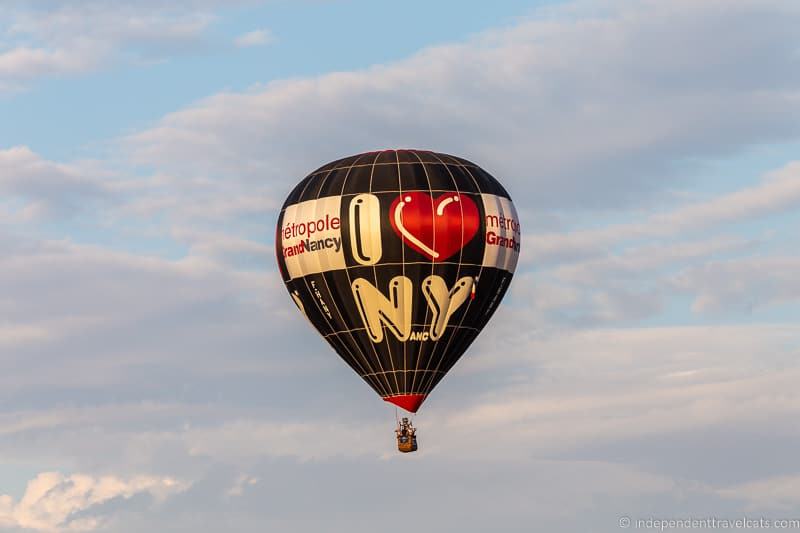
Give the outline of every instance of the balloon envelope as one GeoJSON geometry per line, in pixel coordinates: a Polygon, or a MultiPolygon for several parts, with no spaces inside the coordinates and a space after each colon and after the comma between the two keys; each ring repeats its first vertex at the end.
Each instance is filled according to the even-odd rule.
{"type": "Polygon", "coordinates": [[[509,195],[496,179],[470,161],[444,154],[415,150],[389,150],[360,154],[329,163],[304,178],[289,195],[278,218],[276,250],[280,272],[294,302],[343,360],[386,400],[413,413],[466,350],[496,310],[509,285],[518,260],[521,235],[519,221],[509,195]]]}

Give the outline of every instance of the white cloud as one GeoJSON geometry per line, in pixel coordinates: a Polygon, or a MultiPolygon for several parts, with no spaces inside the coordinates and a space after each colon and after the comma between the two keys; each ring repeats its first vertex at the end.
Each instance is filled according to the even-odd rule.
{"type": "Polygon", "coordinates": [[[379,426],[370,424],[337,423],[333,421],[293,422],[279,423],[255,420],[236,420],[220,426],[210,426],[193,429],[187,432],[185,437],[189,454],[196,456],[207,456],[248,463],[260,457],[291,457],[302,461],[330,459],[336,457],[376,457],[384,454],[392,443],[392,425],[379,426]]]}
{"type": "Polygon", "coordinates": [[[46,328],[22,324],[24,325],[0,325],[0,347],[8,348],[12,347],[16,344],[46,339],[49,337],[48,332],[46,328]]]}
{"type": "Polygon", "coordinates": [[[9,223],[8,227],[26,228],[35,231],[39,224],[54,221],[71,222],[82,217],[91,219],[96,229],[107,232],[122,233],[142,239],[172,239],[176,248],[189,244],[189,256],[228,264],[240,260],[265,264],[272,261],[273,247],[257,240],[264,232],[263,213],[275,210],[280,203],[262,186],[239,186],[202,179],[181,180],[168,175],[158,174],[145,178],[110,170],[110,164],[92,160],[80,160],[63,163],[47,160],[25,145],[0,150],[0,219],[9,223]]]}
{"type": "Polygon", "coordinates": [[[117,184],[111,179],[111,173],[102,169],[95,162],[83,161],[69,164],[57,163],[44,159],[24,145],[0,150],[0,190],[7,202],[10,198],[18,198],[22,203],[11,207],[11,213],[17,212],[22,220],[33,220],[50,216],[71,214],[89,208],[99,200],[110,201],[114,195],[117,184]]]}
{"type": "Polygon", "coordinates": [[[164,118],[151,129],[132,135],[127,141],[138,162],[205,175],[231,177],[283,184],[280,191],[320,164],[345,154],[389,146],[426,147],[468,156],[498,176],[518,198],[526,197],[527,206],[553,208],[630,203],[681,180],[672,166],[683,160],[723,153],[770,140],[793,138],[800,123],[800,80],[795,77],[798,11],[790,2],[697,3],[683,0],[666,4],[659,2],[614,4],[603,17],[572,13],[572,17],[524,21],[516,26],[479,35],[468,42],[426,49],[407,60],[354,72],[331,73],[314,78],[276,81],[247,93],[219,93],[164,118]]]}
{"type": "Polygon", "coordinates": [[[54,75],[86,71],[95,66],[99,62],[98,51],[88,46],[76,46],[71,50],[63,49],[49,50],[40,48],[20,47],[0,53],[0,80],[16,80],[32,78],[43,75],[54,75]]]}
{"type": "MultiPolygon", "coordinates": [[[[724,235],[708,239],[671,242],[638,246],[634,245],[616,254],[604,249],[597,254],[601,257],[591,257],[584,260],[577,259],[565,264],[555,266],[551,272],[556,279],[575,283],[583,286],[592,285],[596,287],[618,281],[622,281],[629,285],[636,279],[654,279],[654,274],[681,265],[696,263],[721,255],[735,253],[748,253],[758,248],[758,241],[736,236],[724,235]]],[[[676,238],[687,238],[684,233],[676,238]]]]}
{"type": "Polygon", "coordinates": [[[259,29],[241,35],[236,38],[234,42],[237,47],[244,48],[264,45],[272,42],[274,38],[269,30],[259,29]]]}
{"type": "MultiPolygon", "coordinates": [[[[429,409],[425,417],[425,436],[431,453],[512,458],[552,456],[578,458],[596,457],[596,450],[612,450],[661,439],[701,441],[703,435],[726,434],[737,431],[750,435],[772,430],[774,438],[798,439],[795,427],[785,424],[800,407],[800,396],[793,385],[800,375],[796,356],[800,330],[794,326],[740,325],[705,327],[613,328],[551,331],[508,339],[512,353],[486,338],[443,384],[451,398],[461,379],[466,384],[442,410],[429,409]],[[493,386],[470,391],[474,378],[492,376],[493,386]],[[498,380],[497,366],[505,364],[507,369],[498,380]]],[[[667,462],[650,465],[651,471],[672,475],[667,462]]],[[[712,484],[711,474],[698,474],[690,479],[712,484]]],[[[523,329],[528,322],[521,316],[516,329],[523,329]]],[[[728,450],[735,450],[738,444],[727,442],[728,450]]],[[[678,460],[685,448],[673,451],[678,460]]],[[[628,458],[632,463],[638,459],[633,452],[628,458]]],[[[758,472],[758,463],[751,470],[758,472]]]]}
{"type": "MultiPolygon", "coordinates": [[[[526,250],[522,260],[528,265],[579,259],[600,254],[620,243],[628,241],[673,237],[677,235],[696,235],[699,231],[711,229],[723,225],[732,225],[750,220],[790,211],[800,205],[800,162],[790,161],[780,168],[766,174],[760,184],[695,202],[675,207],[668,211],[646,216],[644,220],[602,226],[597,228],[565,232],[541,233],[525,242],[526,250]]],[[[682,244],[682,251],[673,248],[673,253],[689,254],[691,249],[682,244]]],[[[663,255],[664,249],[657,255],[663,255]]]]}
{"type": "Polygon", "coordinates": [[[229,373],[267,380],[267,374],[300,371],[301,366],[313,364],[313,359],[284,359],[279,352],[265,351],[264,346],[287,347],[293,334],[308,333],[306,323],[296,321],[295,311],[277,276],[269,272],[242,272],[201,257],[189,257],[178,260],[161,259],[66,242],[25,242],[7,247],[0,261],[0,346],[4,363],[3,390],[24,395],[41,388],[43,402],[67,390],[102,389],[146,398],[153,390],[130,388],[132,372],[154,384],[149,374],[157,366],[165,380],[161,394],[179,398],[187,382],[222,379],[229,373]],[[220,357],[227,361],[223,369],[218,368],[220,357]]]}
{"type": "Polygon", "coordinates": [[[0,24],[0,43],[6,45],[0,51],[0,89],[3,85],[18,89],[26,82],[44,77],[79,74],[98,69],[114,62],[134,60],[149,61],[200,47],[207,38],[209,28],[215,18],[214,10],[230,6],[231,2],[172,2],[168,7],[154,1],[112,6],[102,2],[88,1],[84,2],[61,2],[55,7],[46,3],[26,3],[14,2],[5,9],[5,25],[0,24]]]}
{"type": "Polygon", "coordinates": [[[745,501],[746,505],[745,509],[749,511],[762,510],[790,510],[800,506],[800,475],[795,474],[770,477],[765,479],[760,479],[734,486],[722,488],[717,491],[720,496],[726,498],[745,501]]]}
{"type": "Polygon", "coordinates": [[[696,297],[692,307],[695,312],[708,313],[733,313],[740,312],[751,313],[769,307],[797,301],[800,297],[800,282],[796,276],[800,265],[800,257],[790,256],[769,256],[737,258],[725,261],[712,261],[699,265],[688,267],[674,278],[674,287],[688,291],[696,297]]]}
{"type": "Polygon", "coordinates": [[[652,216],[647,224],[653,228],[659,227],[665,233],[698,229],[724,223],[733,223],[760,216],[780,213],[797,207],[800,203],[800,161],[791,161],[781,168],[767,174],[761,184],[717,197],[704,202],[679,208],[670,213],[652,216]]]}
{"type": "Polygon", "coordinates": [[[177,229],[172,233],[177,240],[190,244],[189,253],[196,256],[212,258],[224,261],[230,258],[247,257],[254,259],[260,265],[269,264],[273,259],[275,252],[274,245],[267,245],[243,238],[215,232],[205,232],[189,229],[177,229]]]}
{"type": "Polygon", "coordinates": [[[105,516],[96,513],[102,504],[115,500],[127,500],[139,494],[150,495],[157,503],[188,488],[188,484],[179,480],[149,476],[137,476],[126,480],[113,476],[102,476],[98,477],[82,474],[74,474],[67,476],[57,472],[44,472],[29,482],[22,498],[17,502],[9,495],[0,495],[0,525],[7,527],[16,527],[40,531],[89,531],[97,529],[103,525],[105,516]]]}
{"type": "Polygon", "coordinates": [[[239,496],[243,495],[246,490],[251,487],[255,486],[259,481],[258,477],[251,476],[247,474],[242,474],[237,477],[234,483],[228,491],[227,494],[232,497],[239,496]]]}

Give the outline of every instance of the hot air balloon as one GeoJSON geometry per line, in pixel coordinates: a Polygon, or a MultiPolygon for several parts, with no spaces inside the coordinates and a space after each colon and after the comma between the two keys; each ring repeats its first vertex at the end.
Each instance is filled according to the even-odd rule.
{"type": "Polygon", "coordinates": [[[288,196],[277,222],[276,253],[280,272],[293,301],[341,358],[385,400],[413,414],[463,354],[493,315],[508,288],[518,260],[521,234],[520,224],[509,194],[493,176],[466,159],[423,150],[385,150],[355,155],[326,164],[305,177],[288,196]]]}

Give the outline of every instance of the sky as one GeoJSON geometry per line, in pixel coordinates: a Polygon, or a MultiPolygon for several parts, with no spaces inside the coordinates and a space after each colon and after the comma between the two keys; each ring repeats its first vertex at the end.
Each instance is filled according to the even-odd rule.
{"type": "Polygon", "coordinates": [[[97,0],[8,0],[0,9],[0,531],[215,532],[219,531],[368,532],[432,531],[486,532],[659,530],[651,519],[800,519],[800,357],[800,256],[797,251],[800,217],[800,4],[793,0],[676,0],[440,2],[144,0],[116,4],[97,0]],[[520,264],[502,308],[416,416],[421,449],[402,456],[394,451],[394,411],[344,365],[299,315],[281,283],[274,260],[274,225],[285,196],[302,177],[332,159],[381,148],[424,148],[466,157],[499,178],[513,198],[524,228],[520,264]]]}

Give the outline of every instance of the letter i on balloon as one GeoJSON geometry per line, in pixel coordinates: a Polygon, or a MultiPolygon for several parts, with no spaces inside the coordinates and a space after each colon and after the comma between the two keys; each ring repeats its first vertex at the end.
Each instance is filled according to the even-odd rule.
{"type": "Polygon", "coordinates": [[[380,206],[379,199],[373,194],[359,194],[352,199],[349,209],[350,229],[350,237],[353,257],[359,264],[367,266],[376,264],[382,256],[382,248],[380,224],[380,206]]]}

